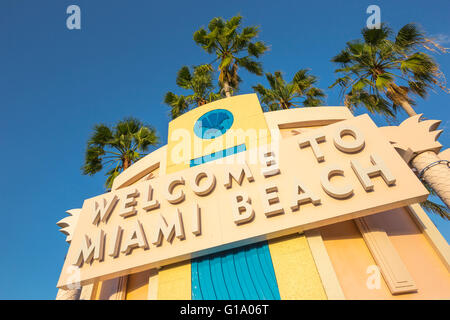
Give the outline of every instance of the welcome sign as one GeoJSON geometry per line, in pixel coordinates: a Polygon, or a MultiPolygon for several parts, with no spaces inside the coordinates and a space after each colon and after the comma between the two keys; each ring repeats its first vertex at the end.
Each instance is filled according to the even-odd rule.
{"type": "Polygon", "coordinates": [[[260,149],[262,162],[254,163],[250,159],[250,150],[228,157],[227,161],[215,161],[135,184],[131,186],[85,200],[58,283],[59,288],[79,282],[83,285],[97,279],[106,279],[165,265],[218,251],[371,214],[426,200],[428,192],[386,139],[380,135],[376,126],[368,116],[364,115],[281,140],[278,145],[260,149]],[[75,267],[78,277],[72,276],[75,267]]]}

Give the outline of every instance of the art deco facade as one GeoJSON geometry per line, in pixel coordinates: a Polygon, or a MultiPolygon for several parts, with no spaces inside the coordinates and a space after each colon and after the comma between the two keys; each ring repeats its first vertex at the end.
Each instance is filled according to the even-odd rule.
{"type": "MultiPolygon", "coordinates": [[[[168,143],[137,162],[115,179],[111,192],[85,201],[82,208],[69,210],[69,216],[58,223],[71,245],[60,277],[58,298],[102,299],[450,299],[449,246],[418,203],[427,198],[427,192],[406,162],[412,160],[407,147],[400,145],[400,127],[377,128],[367,115],[354,117],[346,107],[303,108],[263,113],[255,94],[224,99],[196,108],[169,123],[168,143]],[[82,283],[81,291],[70,287],[74,280],[82,283]]],[[[436,129],[436,125],[416,133],[413,125],[406,134],[423,141],[436,129]]],[[[440,154],[433,135],[430,147],[421,149],[445,160],[447,151],[440,154]]]]}

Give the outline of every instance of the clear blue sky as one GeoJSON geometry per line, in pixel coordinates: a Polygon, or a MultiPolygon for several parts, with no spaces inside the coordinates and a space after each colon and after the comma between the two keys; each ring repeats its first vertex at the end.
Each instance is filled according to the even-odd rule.
{"type": "MultiPolygon", "coordinates": [[[[212,60],[192,40],[192,33],[217,15],[228,18],[237,13],[244,15],[244,25],[261,25],[260,38],[272,47],[262,60],[265,71],[283,70],[289,78],[300,68],[310,68],[320,79],[319,87],[326,88],[334,81],[333,66],[329,61],[344,45],[346,41],[357,38],[368,16],[365,12],[369,4],[381,5],[382,19],[396,30],[408,22],[419,22],[429,34],[439,37],[445,46],[450,47],[449,1],[363,1],[249,1],[173,1],[39,0],[1,0],[0,5],[0,140],[2,180],[0,187],[2,228],[0,235],[2,254],[0,261],[0,299],[54,299],[57,291],[55,287],[68,246],[55,223],[66,215],[65,210],[81,207],[84,199],[104,193],[104,174],[93,177],[80,175],[85,145],[94,123],[112,123],[126,116],[135,116],[155,126],[164,144],[167,138],[168,108],[162,104],[163,95],[169,90],[175,90],[175,75],[180,66],[206,63],[212,60]],[[72,4],[80,5],[82,12],[82,30],[66,29],[66,8],[72,4]]],[[[417,110],[430,118],[442,119],[444,131],[439,141],[446,147],[450,146],[449,95],[437,91],[426,100],[419,101],[417,110]]],[[[242,73],[243,82],[240,93],[249,93],[256,82],[264,82],[262,78],[242,73]]],[[[445,74],[450,77],[450,54],[436,57],[445,74]]],[[[326,89],[328,106],[342,105],[337,92],[326,89]]],[[[431,217],[449,240],[450,224],[437,217],[431,217]]],[[[383,125],[383,119],[375,118],[378,124],[383,125]]]]}

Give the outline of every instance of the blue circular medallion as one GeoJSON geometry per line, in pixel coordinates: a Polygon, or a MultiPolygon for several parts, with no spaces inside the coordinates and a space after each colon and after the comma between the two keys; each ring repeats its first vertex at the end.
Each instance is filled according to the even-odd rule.
{"type": "Polygon", "coordinates": [[[227,110],[223,109],[217,109],[208,112],[201,116],[196,122],[194,126],[194,132],[199,138],[206,139],[213,139],[218,137],[222,135],[231,128],[234,118],[231,112],[227,110]]]}

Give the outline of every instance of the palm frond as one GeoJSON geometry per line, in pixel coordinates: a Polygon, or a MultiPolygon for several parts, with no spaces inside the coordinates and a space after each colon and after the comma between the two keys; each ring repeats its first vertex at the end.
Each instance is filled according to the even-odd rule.
{"type": "Polygon", "coordinates": [[[176,83],[179,87],[186,89],[189,89],[191,81],[192,81],[192,76],[188,67],[187,66],[183,66],[178,72],[177,74],[176,83]]]}
{"type": "Polygon", "coordinates": [[[194,41],[205,50],[208,54],[215,54],[215,61],[218,61],[217,69],[219,70],[219,85],[222,89],[227,87],[227,93],[230,90],[236,92],[241,81],[238,72],[238,66],[243,68],[252,73],[258,75],[262,75],[262,68],[261,63],[251,58],[260,58],[268,49],[267,45],[261,41],[254,41],[259,32],[259,27],[254,26],[242,27],[242,18],[239,14],[227,20],[220,17],[213,18],[209,23],[208,28],[209,32],[202,27],[194,33],[194,41]]]}
{"type": "Polygon", "coordinates": [[[395,39],[395,43],[398,48],[403,51],[408,52],[415,49],[416,47],[424,42],[425,38],[423,33],[415,23],[411,23],[402,27],[397,34],[395,39]]]}
{"type": "Polygon", "coordinates": [[[316,77],[308,73],[309,69],[300,69],[294,76],[291,82],[287,82],[285,81],[281,72],[277,71],[273,73],[266,73],[266,78],[269,85],[267,88],[260,84],[253,86],[254,91],[260,96],[260,100],[265,111],[272,111],[302,106],[306,107],[319,106],[323,104],[325,95],[323,91],[312,85],[318,81],[316,77]]]}
{"type": "Polygon", "coordinates": [[[446,220],[450,220],[450,214],[445,206],[439,204],[431,201],[430,200],[426,200],[425,202],[420,203],[420,204],[424,210],[431,213],[439,215],[441,217],[446,220]]]}
{"type": "Polygon", "coordinates": [[[93,175],[107,168],[107,177],[106,184],[107,188],[111,188],[114,178],[125,168],[141,158],[151,145],[155,146],[160,142],[155,129],[150,126],[143,124],[143,122],[133,117],[129,117],[119,121],[112,127],[104,125],[95,125],[93,133],[89,139],[86,150],[84,163],[81,169],[83,174],[88,175],[93,175]],[[127,166],[123,165],[126,161],[127,166]]]}
{"type": "Polygon", "coordinates": [[[395,36],[391,29],[383,23],[380,29],[373,29],[363,28],[362,33],[362,39],[348,41],[345,46],[331,61],[340,66],[334,70],[340,75],[330,87],[331,89],[337,85],[341,88],[341,94],[344,98],[344,103],[350,108],[361,106],[367,108],[369,112],[381,114],[389,118],[395,119],[397,109],[407,104],[415,105],[414,95],[424,98],[430,90],[438,87],[447,91],[443,75],[433,58],[420,50],[427,41],[423,32],[414,24],[408,24],[401,28],[395,36]],[[392,103],[386,103],[388,99],[392,103]]]}

